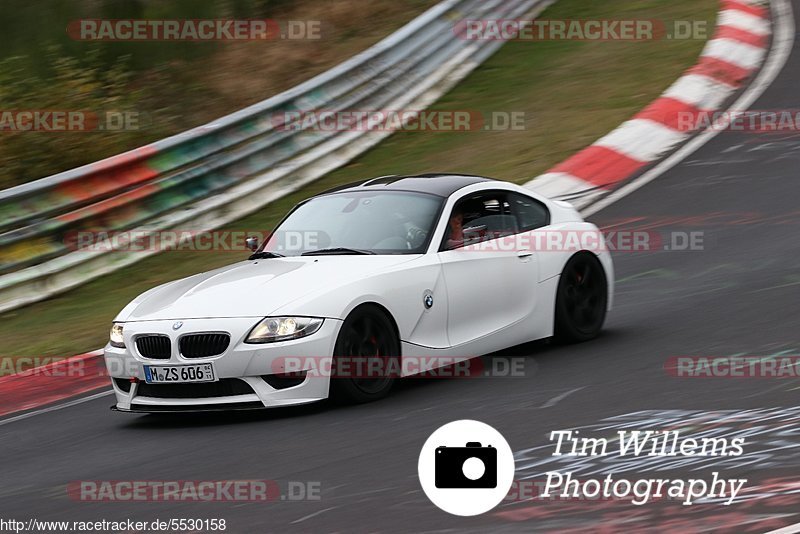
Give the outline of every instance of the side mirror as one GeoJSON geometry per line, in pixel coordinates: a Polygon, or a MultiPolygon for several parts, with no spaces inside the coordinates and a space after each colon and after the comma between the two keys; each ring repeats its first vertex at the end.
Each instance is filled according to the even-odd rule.
{"type": "Polygon", "coordinates": [[[247,237],[245,241],[246,247],[253,252],[254,252],[259,248],[259,244],[258,239],[257,237],[247,237]]]}

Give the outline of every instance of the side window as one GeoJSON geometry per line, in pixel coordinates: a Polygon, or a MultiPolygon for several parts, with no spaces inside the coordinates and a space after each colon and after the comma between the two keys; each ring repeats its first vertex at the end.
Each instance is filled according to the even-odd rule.
{"type": "Polygon", "coordinates": [[[448,250],[517,233],[519,232],[517,220],[511,212],[504,191],[487,191],[466,197],[456,203],[448,219],[444,240],[439,250],[448,250]]]}
{"type": "Polygon", "coordinates": [[[511,213],[516,219],[520,232],[528,231],[548,225],[550,222],[550,216],[549,211],[544,204],[534,199],[518,193],[510,192],[507,195],[508,204],[511,213]]]}

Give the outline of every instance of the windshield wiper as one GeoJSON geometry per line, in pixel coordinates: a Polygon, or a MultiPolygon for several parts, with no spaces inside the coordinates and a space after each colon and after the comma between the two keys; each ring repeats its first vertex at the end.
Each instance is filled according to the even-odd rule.
{"type": "Polygon", "coordinates": [[[260,251],[262,252],[257,252],[251,255],[247,260],[267,259],[274,258],[281,258],[286,256],[274,252],[266,251],[260,251]]]}
{"type": "Polygon", "coordinates": [[[344,247],[336,247],[330,248],[316,250],[303,253],[302,256],[329,255],[373,255],[376,253],[371,251],[344,247]]]}

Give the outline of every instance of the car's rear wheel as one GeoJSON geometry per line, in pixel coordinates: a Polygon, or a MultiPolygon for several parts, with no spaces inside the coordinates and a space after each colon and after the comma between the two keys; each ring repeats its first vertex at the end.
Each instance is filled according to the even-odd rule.
{"type": "Polygon", "coordinates": [[[555,316],[555,336],[558,340],[566,342],[580,342],[589,340],[597,336],[601,330],[605,320],[608,300],[608,286],[604,269],[595,255],[588,252],[582,252],[575,255],[567,262],[561,275],[557,290],[555,316]]]}
{"type": "Polygon", "coordinates": [[[339,401],[360,403],[373,401],[385,397],[389,392],[399,372],[400,343],[392,323],[385,313],[376,306],[364,305],[355,309],[345,320],[336,341],[334,353],[334,363],[330,386],[332,398],[339,401]]]}

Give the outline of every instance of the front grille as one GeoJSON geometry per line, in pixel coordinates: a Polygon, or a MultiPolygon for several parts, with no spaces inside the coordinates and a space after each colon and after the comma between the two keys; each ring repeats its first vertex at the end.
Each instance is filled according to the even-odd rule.
{"type": "Polygon", "coordinates": [[[202,334],[190,334],[182,336],[179,341],[180,352],[183,357],[188,358],[199,358],[215,356],[223,353],[227,348],[230,342],[230,335],[226,333],[206,333],[202,334]]]}
{"type": "Polygon", "coordinates": [[[150,359],[169,359],[171,354],[171,344],[170,340],[167,336],[157,335],[140,336],[136,340],[137,351],[144,357],[150,359]]]}
{"type": "Polygon", "coordinates": [[[200,383],[166,384],[148,384],[140,381],[135,395],[156,398],[173,399],[222,397],[231,396],[253,394],[253,390],[245,381],[234,378],[226,378],[216,382],[200,383]]]}

